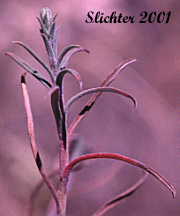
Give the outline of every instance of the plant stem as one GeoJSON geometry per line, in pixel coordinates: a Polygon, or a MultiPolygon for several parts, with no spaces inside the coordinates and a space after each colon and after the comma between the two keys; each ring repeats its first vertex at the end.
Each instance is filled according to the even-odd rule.
{"type": "Polygon", "coordinates": [[[67,180],[64,181],[62,178],[62,175],[65,169],[69,162],[69,152],[67,138],[67,127],[66,116],[64,110],[64,100],[62,90],[62,86],[59,86],[59,88],[55,90],[52,94],[51,99],[51,103],[55,118],[57,126],[57,128],[59,139],[59,170],[60,180],[59,189],[61,216],[65,216],[66,214],[66,204],[67,196],[66,192],[67,180]]]}

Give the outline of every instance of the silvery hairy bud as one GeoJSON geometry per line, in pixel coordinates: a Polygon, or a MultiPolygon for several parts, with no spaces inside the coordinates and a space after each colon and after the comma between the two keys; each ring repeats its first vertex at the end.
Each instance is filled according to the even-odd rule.
{"type": "Polygon", "coordinates": [[[40,12],[40,16],[42,21],[45,26],[46,29],[49,30],[51,22],[52,22],[52,15],[51,10],[47,7],[43,8],[40,12]]]}

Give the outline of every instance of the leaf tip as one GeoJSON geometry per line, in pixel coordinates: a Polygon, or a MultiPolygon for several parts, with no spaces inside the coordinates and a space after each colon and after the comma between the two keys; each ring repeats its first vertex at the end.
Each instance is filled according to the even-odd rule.
{"type": "Polygon", "coordinates": [[[137,102],[134,98],[133,103],[134,101],[134,109],[138,108],[137,107],[137,102]]]}
{"type": "Polygon", "coordinates": [[[12,43],[18,44],[22,44],[22,42],[18,41],[12,41],[12,43]]]}
{"type": "Polygon", "coordinates": [[[5,52],[5,55],[10,56],[12,54],[9,52],[5,52]]]}
{"type": "Polygon", "coordinates": [[[84,51],[89,54],[90,54],[90,51],[86,49],[83,49],[83,51],[84,51]]]}
{"type": "Polygon", "coordinates": [[[21,83],[25,83],[24,84],[26,83],[25,78],[26,72],[22,74],[21,77],[21,83]]]}
{"type": "Polygon", "coordinates": [[[174,187],[172,185],[171,188],[173,198],[177,197],[176,196],[176,191],[174,187]]]}
{"type": "Polygon", "coordinates": [[[137,107],[137,102],[135,98],[133,96],[129,95],[127,96],[133,101],[134,105],[134,109],[138,108],[137,107]]]}
{"type": "Polygon", "coordinates": [[[132,59],[132,63],[133,62],[139,61],[136,59],[132,59]]]}
{"type": "Polygon", "coordinates": [[[83,83],[81,79],[79,82],[80,89],[82,92],[83,83]]]}

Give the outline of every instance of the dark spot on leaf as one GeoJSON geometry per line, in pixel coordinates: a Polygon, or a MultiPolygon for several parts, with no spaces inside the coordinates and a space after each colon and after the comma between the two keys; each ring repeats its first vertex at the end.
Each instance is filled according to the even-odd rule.
{"type": "Polygon", "coordinates": [[[40,157],[38,152],[37,151],[36,163],[38,167],[39,170],[41,170],[42,165],[40,157]]]}
{"type": "Polygon", "coordinates": [[[82,115],[86,112],[90,110],[94,103],[93,101],[91,104],[92,105],[89,105],[85,106],[83,110],[78,114],[81,115],[82,115]]]}

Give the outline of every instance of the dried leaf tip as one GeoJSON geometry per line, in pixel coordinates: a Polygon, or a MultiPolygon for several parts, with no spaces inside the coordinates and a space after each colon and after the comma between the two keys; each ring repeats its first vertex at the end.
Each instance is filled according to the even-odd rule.
{"type": "Polygon", "coordinates": [[[27,84],[26,83],[25,78],[26,72],[22,74],[21,79],[21,83],[27,84]]]}
{"type": "Polygon", "coordinates": [[[90,51],[88,49],[84,49],[83,47],[83,51],[89,54],[90,54],[90,51]]]}
{"type": "Polygon", "coordinates": [[[5,55],[9,56],[10,53],[9,52],[5,52],[5,55]]]}

